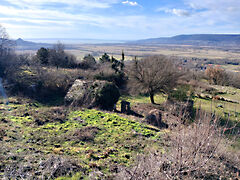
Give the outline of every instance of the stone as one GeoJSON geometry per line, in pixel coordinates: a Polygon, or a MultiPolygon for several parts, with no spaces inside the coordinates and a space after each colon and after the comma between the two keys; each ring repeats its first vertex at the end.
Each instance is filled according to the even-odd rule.
{"type": "Polygon", "coordinates": [[[168,127],[167,124],[166,125],[163,121],[162,123],[162,115],[161,111],[157,109],[154,109],[150,111],[149,112],[146,116],[145,119],[147,123],[160,128],[166,128],[168,127]]]}
{"type": "Polygon", "coordinates": [[[97,107],[101,109],[108,110],[112,110],[114,106],[117,102],[120,96],[120,94],[119,90],[116,86],[116,85],[110,82],[106,81],[102,81],[98,80],[94,81],[88,81],[77,79],[72,86],[65,97],[65,104],[69,105],[85,107],[90,108],[97,107]]]}

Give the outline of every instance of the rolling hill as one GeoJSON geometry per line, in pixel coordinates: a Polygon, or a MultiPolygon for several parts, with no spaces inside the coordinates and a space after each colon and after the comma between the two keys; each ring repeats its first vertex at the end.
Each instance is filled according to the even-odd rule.
{"type": "Polygon", "coordinates": [[[161,38],[155,38],[139,40],[130,42],[132,44],[155,44],[153,45],[162,44],[167,44],[186,45],[205,46],[240,46],[240,35],[228,34],[194,34],[192,35],[180,35],[171,37],[161,38]]]}

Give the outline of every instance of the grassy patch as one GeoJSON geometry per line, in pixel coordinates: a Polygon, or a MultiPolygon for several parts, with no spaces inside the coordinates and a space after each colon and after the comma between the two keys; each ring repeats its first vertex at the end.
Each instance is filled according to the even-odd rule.
{"type": "MultiPolygon", "coordinates": [[[[132,120],[120,117],[116,114],[107,113],[96,110],[82,110],[74,111],[68,110],[66,115],[61,122],[56,117],[56,113],[62,109],[53,107],[35,106],[31,103],[21,104],[15,104],[11,103],[8,107],[4,105],[0,105],[0,126],[4,127],[4,131],[1,143],[4,156],[2,160],[1,173],[6,166],[11,166],[15,163],[20,165],[24,165],[30,155],[34,157],[34,161],[31,165],[32,171],[38,172],[39,164],[42,160],[46,159],[50,156],[60,156],[64,158],[71,158],[76,160],[78,164],[85,170],[60,179],[69,179],[67,178],[77,179],[87,177],[93,171],[97,169],[105,175],[110,177],[113,167],[118,165],[127,166],[131,165],[136,155],[146,152],[149,147],[161,150],[159,143],[163,132],[159,132],[148,126],[132,120]],[[35,122],[39,117],[44,123],[40,125],[35,122]],[[55,113],[52,118],[50,112],[46,115],[46,111],[55,113]]],[[[35,177],[40,177],[42,174],[36,174],[35,177]]],[[[3,178],[3,174],[0,174],[0,178],[3,178]]]]}
{"type": "MultiPolygon", "coordinates": [[[[127,101],[131,103],[133,105],[137,103],[151,103],[150,98],[149,96],[144,96],[138,95],[140,96],[124,96],[120,97],[120,99],[118,103],[118,106],[120,106],[120,102],[123,100],[127,101]]],[[[154,96],[155,103],[157,104],[161,104],[165,102],[166,100],[166,96],[165,96],[162,94],[158,94],[154,96]]]]}

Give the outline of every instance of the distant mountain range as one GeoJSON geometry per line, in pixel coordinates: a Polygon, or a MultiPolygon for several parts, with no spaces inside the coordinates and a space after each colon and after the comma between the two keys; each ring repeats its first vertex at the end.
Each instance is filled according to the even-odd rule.
{"type": "Polygon", "coordinates": [[[152,44],[156,45],[165,44],[187,45],[206,46],[240,46],[240,33],[239,35],[225,34],[195,34],[191,35],[180,35],[171,37],[161,38],[155,38],[139,40],[130,42],[130,43],[135,44],[152,44]]]}
{"type": "Polygon", "coordinates": [[[44,43],[37,43],[29,41],[26,41],[20,38],[16,40],[15,39],[14,43],[16,46],[17,50],[36,50],[42,47],[44,47],[48,48],[52,47],[52,44],[44,43]]]}
{"type": "MultiPolygon", "coordinates": [[[[133,41],[128,41],[124,43],[127,45],[129,44],[134,45],[132,44],[141,45],[183,45],[204,46],[216,46],[220,47],[225,46],[240,46],[240,34],[238,35],[224,34],[196,34],[192,35],[180,35],[171,37],[157,38],[146,39],[133,41]]],[[[16,40],[15,39],[16,48],[19,50],[36,50],[42,47],[44,47],[49,48],[53,46],[53,43],[41,43],[41,41],[39,38],[38,42],[26,41],[20,38],[16,40]]],[[[70,45],[71,44],[66,45],[66,49],[70,49],[74,48],[77,43],[75,42],[74,44],[70,45]]],[[[93,43],[97,41],[92,40],[88,42],[85,42],[85,44],[100,44],[98,43],[93,43]]],[[[103,40],[102,44],[120,44],[107,41],[105,43],[103,40]]],[[[84,44],[80,41],[79,39],[79,44],[84,44]]]]}

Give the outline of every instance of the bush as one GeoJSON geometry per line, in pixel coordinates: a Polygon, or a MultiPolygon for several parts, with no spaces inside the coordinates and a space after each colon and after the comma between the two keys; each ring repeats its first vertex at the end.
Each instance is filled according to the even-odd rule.
{"type": "Polygon", "coordinates": [[[78,64],[76,61],[76,57],[70,54],[67,54],[64,50],[64,45],[60,43],[58,43],[51,49],[47,49],[43,47],[38,50],[37,53],[36,58],[39,63],[43,65],[47,65],[59,67],[66,68],[75,68],[79,65],[78,64]]]}
{"type": "Polygon", "coordinates": [[[229,85],[234,86],[232,87],[239,88],[240,90],[240,73],[229,73],[229,78],[230,76],[229,81],[229,85]]]}
{"type": "Polygon", "coordinates": [[[80,129],[78,129],[74,132],[72,137],[70,138],[73,139],[78,142],[81,141],[94,141],[95,135],[98,133],[99,129],[100,128],[89,126],[88,127],[84,127],[80,129]]]}
{"type": "Polygon", "coordinates": [[[107,63],[111,62],[110,57],[107,53],[104,53],[100,59],[98,60],[102,63],[107,63]]]}
{"type": "Polygon", "coordinates": [[[162,153],[158,150],[152,150],[146,155],[139,155],[136,160],[137,162],[135,167],[129,168],[124,168],[116,175],[116,179],[193,179],[238,179],[240,161],[239,160],[240,156],[239,152],[233,154],[230,147],[233,142],[224,138],[224,132],[226,132],[226,127],[220,127],[218,123],[218,119],[215,119],[208,115],[200,111],[194,123],[186,127],[182,126],[181,120],[176,129],[166,135],[164,139],[166,152],[162,153]]]}
{"type": "Polygon", "coordinates": [[[43,125],[47,123],[54,123],[58,122],[62,123],[66,121],[67,119],[67,112],[66,108],[60,107],[52,107],[50,108],[45,109],[41,109],[38,111],[33,111],[29,113],[34,119],[35,124],[39,126],[43,125]]]}
{"type": "Polygon", "coordinates": [[[114,83],[114,84],[120,88],[123,88],[126,84],[128,79],[126,75],[123,71],[120,70],[116,72],[112,67],[112,64],[110,63],[105,63],[101,65],[100,64],[99,70],[95,73],[94,78],[96,80],[102,80],[114,83]]]}
{"type": "Polygon", "coordinates": [[[100,74],[96,74],[94,77],[94,79],[99,80],[106,80],[104,81],[112,82],[119,87],[123,87],[123,86],[126,82],[126,78],[124,74],[125,73],[120,73],[114,74],[116,73],[111,74],[107,74],[101,73],[100,74]]]}
{"type": "Polygon", "coordinates": [[[106,83],[102,88],[98,89],[97,93],[96,94],[96,106],[102,109],[109,109],[109,110],[113,109],[114,104],[116,104],[120,96],[119,90],[118,89],[115,85],[110,83],[106,83]]]}
{"type": "Polygon", "coordinates": [[[86,55],[83,59],[83,60],[79,65],[80,68],[86,69],[90,68],[94,69],[96,66],[96,61],[94,57],[90,54],[88,55],[86,55]]]}
{"type": "Polygon", "coordinates": [[[194,97],[194,92],[192,88],[190,87],[192,86],[186,85],[180,85],[169,94],[168,98],[171,99],[179,101],[183,101],[192,100],[194,97]]]}
{"type": "Polygon", "coordinates": [[[217,67],[208,67],[206,71],[205,72],[206,76],[207,76],[210,83],[217,85],[226,85],[228,81],[228,75],[224,69],[217,67]]]}
{"type": "Polygon", "coordinates": [[[34,66],[36,67],[31,66],[29,67],[23,66],[18,69],[7,72],[7,79],[11,85],[9,88],[12,94],[17,94],[19,93],[26,96],[34,98],[42,102],[47,103],[54,101],[58,99],[63,99],[72,83],[80,76],[81,72],[77,70],[56,69],[54,68],[46,68],[39,66],[34,66]]]}

